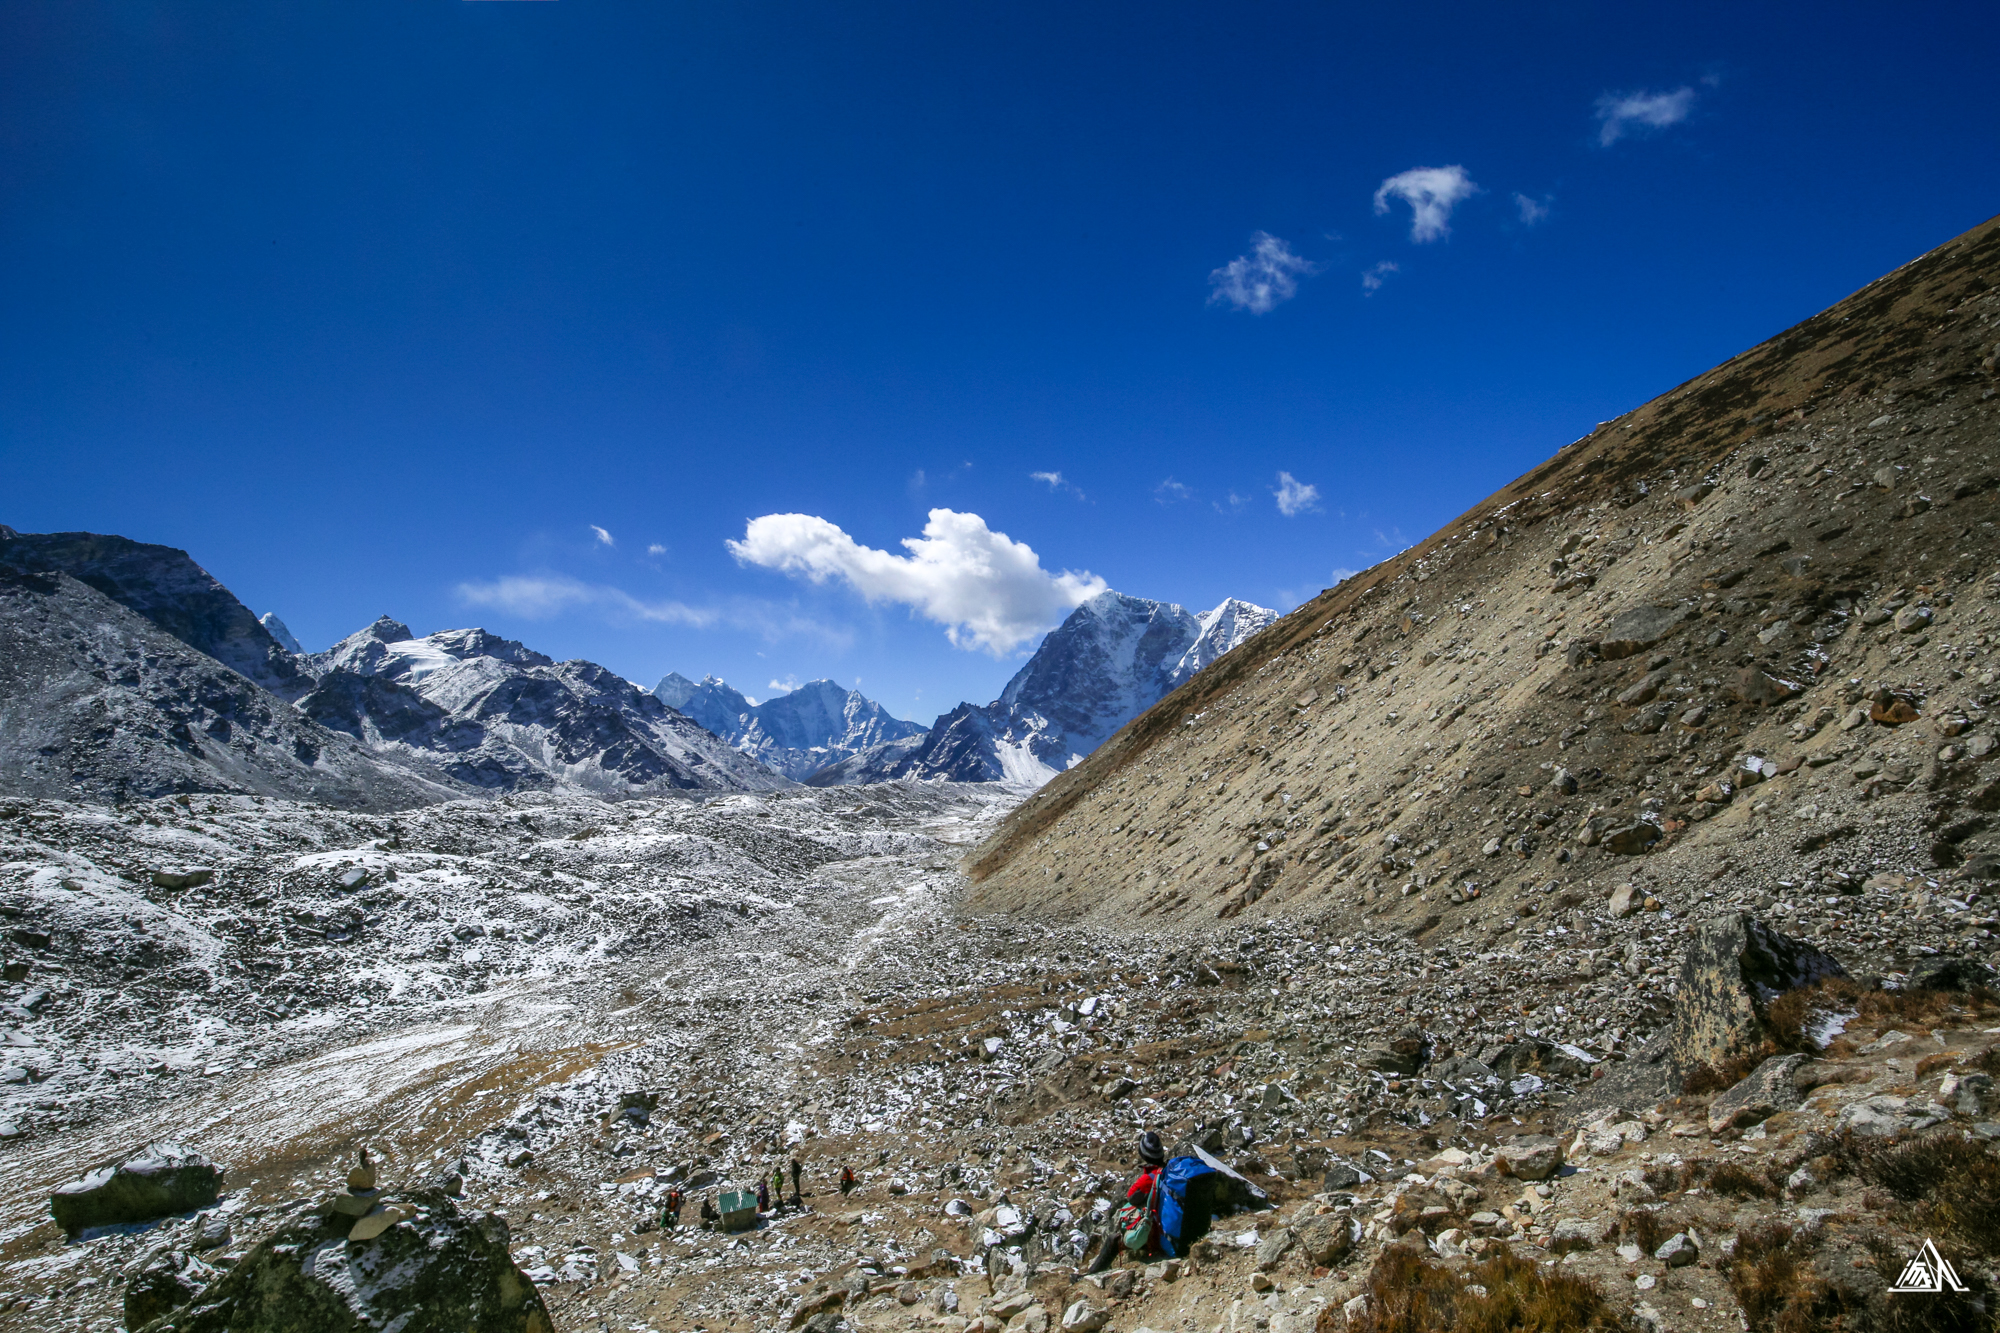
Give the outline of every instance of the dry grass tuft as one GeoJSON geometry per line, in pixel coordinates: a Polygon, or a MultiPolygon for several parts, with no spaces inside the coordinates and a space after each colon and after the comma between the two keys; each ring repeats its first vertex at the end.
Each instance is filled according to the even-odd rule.
{"type": "Polygon", "coordinates": [[[1733,1162],[1722,1162],[1711,1167],[1706,1174],[1706,1186],[1717,1194],[1740,1198],[1767,1198],[1779,1196],[1783,1190],[1764,1177],[1753,1173],[1733,1162]]]}
{"type": "Polygon", "coordinates": [[[1766,1042],[1751,1052],[1734,1057],[1717,1064],[1696,1064],[1684,1077],[1680,1090],[1684,1095],[1693,1096],[1724,1091],[1738,1083],[1768,1057],[1780,1052],[1772,1043],[1766,1042]]]}
{"type": "Polygon", "coordinates": [[[1919,987],[1890,990],[1864,984],[1848,977],[1828,978],[1786,993],[1771,1003],[1764,1016],[1770,1037],[1768,1053],[1817,1050],[1804,1030],[1817,1013],[1853,1012],[1861,1020],[1871,1024],[1921,1028],[2000,1015],[2000,996],[1983,987],[1960,992],[1919,987]]]}
{"type": "Polygon", "coordinates": [[[1347,1322],[1335,1308],[1321,1311],[1315,1333],[1609,1333],[1629,1327],[1591,1282],[1555,1268],[1546,1269],[1506,1251],[1461,1271],[1432,1261],[1408,1246],[1391,1246],[1373,1266],[1366,1285],[1367,1309],[1357,1321],[1347,1322]],[[1471,1285],[1485,1288],[1484,1296],[1468,1289],[1471,1285]]]}
{"type": "Polygon", "coordinates": [[[1679,1230],[1656,1210],[1633,1209],[1623,1212],[1618,1219],[1618,1231],[1620,1239],[1637,1245],[1649,1255],[1679,1230]]]}
{"type": "Polygon", "coordinates": [[[1989,1258],[2000,1253],[2000,1159],[1980,1143],[1950,1131],[1893,1146],[1848,1139],[1840,1146],[1843,1165],[1914,1211],[1913,1226],[1927,1235],[1950,1238],[1989,1258]]]}
{"type": "Polygon", "coordinates": [[[1745,1229],[1740,1235],[1723,1273],[1752,1333],[1813,1333],[1842,1326],[1849,1302],[1817,1276],[1810,1261],[1811,1239],[1782,1223],[1745,1229]]]}

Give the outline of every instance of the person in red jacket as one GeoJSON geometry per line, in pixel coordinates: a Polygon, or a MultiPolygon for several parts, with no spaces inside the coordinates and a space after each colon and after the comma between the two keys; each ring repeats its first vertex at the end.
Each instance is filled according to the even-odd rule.
{"type": "Polygon", "coordinates": [[[1160,1205],[1157,1188],[1165,1165],[1164,1147],[1157,1133],[1149,1130],[1142,1133],[1139,1140],[1141,1169],[1126,1193],[1126,1207],[1119,1209],[1112,1220],[1089,1270],[1093,1274],[1109,1268],[1123,1248],[1123,1233],[1138,1224],[1142,1218],[1150,1222],[1148,1240],[1143,1253],[1150,1255],[1159,1253],[1160,1205]]]}

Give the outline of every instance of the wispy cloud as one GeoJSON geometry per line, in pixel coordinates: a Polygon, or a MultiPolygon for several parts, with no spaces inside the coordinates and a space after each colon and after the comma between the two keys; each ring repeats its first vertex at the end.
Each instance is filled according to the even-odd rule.
{"type": "Polygon", "coordinates": [[[1031,480],[1047,484],[1052,492],[1057,493],[1067,492],[1075,495],[1079,501],[1086,498],[1081,489],[1065,479],[1060,471],[1036,471],[1029,474],[1031,480]]]}
{"type": "Polygon", "coordinates": [[[1387,276],[1400,271],[1400,266],[1396,262],[1386,260],[1377,263],[1362,272],[1360,281],[1365,294],[1372,294],[1382,287],[1387,276]]]}
{"type": "Polygon", "coordinates": [[[1217,512],[1229,516],[1240,514],[1247,506],[1250,498],[1240,494],[1231,489],[1226,494],[1223,500],[1212,502],[1213,506],[1217,512]]]}
{"type": "Polygon", "coordinates": [[[1547,219],[1551,210],[1550,202],[1543,200],[1539,201],[1517,191],[1513,196],[1520,222],[1525,226],[1534,226],[1547,219]]]}
{"type": "Polygon", "coordinates": [[[1452,209],[1480,191],[1460,164],[1441,167],[1416,167],[1385,179],[1374,195],[1374,211],[1378,214],[1389,213],[1391,199],[1400,199],[1412,209],[1411,241],[1423,244],[1449,236],[1449,221],[1452,209]]]}
{"type": "Polygon", "coordinates": [[[800,684],[795,675],[789,675],[782,680],[773,679],[768,682],[767,688],[777,694],[784,694],[796,691],[800,688],[800,684]]]}
{"type": "Polygon", "coordinates": [[[1153,495],[1157,502],[1163,505],[1168,505],[1192,499],[1194,495],[1193,489],[1170,476],[1158,483],[1153,489],[1153,495]]]}
{"type": "Polygon", "coordinates": [[[1337,585],[1346,579],[1354,576],[1358,571],[1354,569],[1342,567],[1336,567],[1329,572],[1329,586],[1337,585]]]}
{"type": "Polygon", "coordinates": [[[658,543],[652,543],[647,548],[647,555],[655,557],[659,557],[667,554],[668,549],[665,545],[658,543]]]}
{"type": "Polygon", "coordinates": [[[1605,94],[1596,102],[1595,115],[1599,123],[1600,146],[1609,147],[1630,134],[1650,132],[1680,123],[1691,114],[1696,94],[1691,87],[1684,86],[1670,91],[1605,94]]]}
{"type": "Polygon", "coordinates": [[[1287,518],[1318,509],[1320,496],[1316,485],[1299,482],[1289,472],[1281,471],[1277,474],[1279,483],[1273,490],[1279,512],[1287,518]]]}
{"type": "Polygon", "coordinates": [[[990,529],[980,515],[932,508],[922,536],[901,540],[909,555],[898,555],[859,544],[836,525],[819,516],[777,513],[750,520],[742,541],[728,541],[727,548],[738,561],[805,578],[818,585],[834,578],[847,583],[870,602],[900,602],[944,627],[953,645],[1004,656],[1057,623],[1070,609],[1107,588],[1104,580],[1087,572],[1045,571],[1031,547],[990,529]]]}
{"type": "Polygon", "coordinates": [[[646,601],[613,586],[587,583],[567,576],[547,574],[507,576],[483,582],[464,582],[457,585],[457,594],[468,604],[496,609],[531,620],[547,619],[578,608],[595,608],[640,621],[707,627],[719,618],[714,611],[689,607],[677,601],[646,601]]]}
{"type": "Polygon", "coordinates": [[[604,528],[594,524],[587,525],[599,543],[606,546],[615,546],[614,537],[604,528]]]}
{"type": "Polygon", "coordinates": [[[1259,230],[1252,236],[1250,252],[1211,272],[1209,279],[1212,289],[1209,302],[1226,304],[1234,308],[1261,315],[1296,295],[1298,278],[1315,273],[1319,266],[1293,252],[1285,241],[1259,230]]]}

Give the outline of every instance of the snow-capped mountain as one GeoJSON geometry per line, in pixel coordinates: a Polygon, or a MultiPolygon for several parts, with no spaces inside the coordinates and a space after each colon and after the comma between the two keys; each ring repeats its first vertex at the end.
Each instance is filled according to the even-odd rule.
{"type": "Polygon", "coordinates": [[[268,612],[257,618],[259,622],[282,648],[295,655],[303,655],[305,651],[299,641],[275,612],[268,612]]]}
{"type": "Polygon", "coordinates": [[[1042,644],[992,704],[965,704],[938,718],[921,742],[872,749],[808,779],[815,785],[880,781],[904,776],[1039,785],[1080,760],[1130,721],[1214,660],[1278,618],[1277,612],[1232,598],[1199,617],[1174,604],[1107,591],[1080,605],[1042,644]]]}
{"type": "Polygon", "coordinates": [[[784,786],[786,781],[723,743],[650,693],[592,662],[555,660],[479,628],[413,636],[408,627],[385,616],[326,651],[302,659],[318,684],[298,705],[308,717],[418,768],[485,790],[570,789],[622,795],[693,789],[761,790],[784,786]]]}
{"type": "Polygon", "coordinates": [[[802,779],[873,747],[924,735],[923,724],[896,719],[877,703],[830,680],[814,680],[791,692],[756,705],[717,677],[707,676],[699,684],[672,672],[655,686],[654,695],[675,707],[744,754],[787,777],[802,779]]]}

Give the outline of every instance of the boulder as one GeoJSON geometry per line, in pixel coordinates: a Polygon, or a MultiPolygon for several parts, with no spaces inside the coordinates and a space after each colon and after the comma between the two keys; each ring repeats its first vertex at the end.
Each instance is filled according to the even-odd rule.
{"type": "Polygon", "coordinates": [[[1092,1305],[1086,1299],[1078,1299],[1065,1310],[1060,1324],[1064,1333],[1091,1333],[1103,1327],[1110,1317],[1109,1309],[1092,1305]]]}
{"type": "Polygon", "coordinates": [[[201,1155],[174,1143],[156,1143],[124,1162],[99,1168],[53,1191],[49,1205],[55,1221],[71,1235],[92,1227],[142,1222],[215,1204],[223,1171],[201,1155]]]}
{"type": "Polygon", "coordinates": [[[1782,1111],[1791,1110],[1800,1104],[1801,1098],[1794,1081],[1796,1071],[1810,1059],[1804,1054],[1789,1054],[1768,1058],[1751,1073],[1716,1098],[1710,1105],[1708,1119],[1710,1131],[1717,1134],[1731,1128],[1757,1124],[1782,1111]]]}
{"type": "Polygon", "coordinates": [[[1634,855],[1642,853],[1661,837],[1661,828],[1645,820],[1634,822],[1605,832],[1601,837],[1600,845],[1606,850],[1616,855],[1634,855]]]}
{"type": "Polygon", "coordinates": [[[1329,1214],[1311,1218],[1296,1227],[1295,1232],[1301,1250],[1315,1265],[1330,1266],[1350,1250],[1358,1240],[1360,1231],[1358,1224],[1350,1216],[1329,1214]]]}
{"type": "Polygon", "coordinates": [[[1295,1246],[1297,1241],[1293,1231],[1287,1228],[1277,1228],[1261,1239],[1256,1248],[1255,1255],[1256,1267],[1263,1272],[1276,1267],[1295,1246]]]}
{"type": "Polygon", "coordinates": [[[1671,1268],[1683,1267],[1696,1262],[1700,1255],[1699,1244],[1691,1232],[1679,1232],[1663,1243],[1654,1253],[1654,1258],[1665,1263],[1671,1268]]]}
{"type": "Polygon", "coordinates": [[[1684,614],[1680,609],[1643,605],[1621,613],[1606,626],[1600,638],[1597,651],[1606,661],[1632,656],[1668,637],[1681,622],[1684,614]]]}
{"type": "Polygon", "coordinates": [[[1733,701],[1761,707],[1781,702],[1799,693],[1799,687],[1796,683],[1770,674],[1753,666],[1744,669],[1737,678],[1724,688],[1725,696],[1733,701]]]}
{"type": "Polygon", "coordinates": [[[169,890],[179,890],[206,885],[214,879],[215,869],[205,867],[155,868],[150,874],[151,883],[156,887],[169,890]]]}
{"type": "Polygon", "coordinates": [[[394,1201],[407,1215],[368,1240],[350,1240],[348,1219],[314,1213],[285,1226],[187,1304],[136,1329],[133,1333],[362,1333],[366,1330],[478,1329],[482,1333],[551,1333],[551,1322],[542,1298],[510,1258],[506,1221],[492,1214],[463,1215],[443,1189],[432,1187],[398,1193],[394,1201]]]}
{"type": "Polygon", "coordinates": [[[220,1272],[191,1253],[161,1245],[144,1254],[127,1269],[130,1274],[122,1300],[125,1328],[135,1329],[187,1303],[220,1272]]]}
{"type": "Polygon", "coordinates": [[[1829,955],[1767,927],[1746,913],[1732,913],[1707,921],[1690,940],[1678,981],[1668,1045],[1669,1066],[1676,1084],[1699,1066],[1718,1066],[1757,1049],[1767,1038],[1764,1016],[1771,1002],[1786,992],[1830,976],[1845,976],[1845,968],[1829,955]]]}
{"type": "Polygon", "coordinates": [[[1913,987],[1947,991],[1964,991],[1979,987],[2000,987],[2000,975],[1990,966],[1968,958],[1935,956],[1923,959],[1911,969],[1909,983],[1913,987]]]}
{"type": "Polygon", "coordinates": [[[1500,1139],[1496,1151],[1497,1162],[1504,1173],[1526,1181],[1548,1180],[1560,1170],[1564,1162],[1564,1146],[1558,1139],[1544,1135],[1518,1135],[1500,1139]]]}

